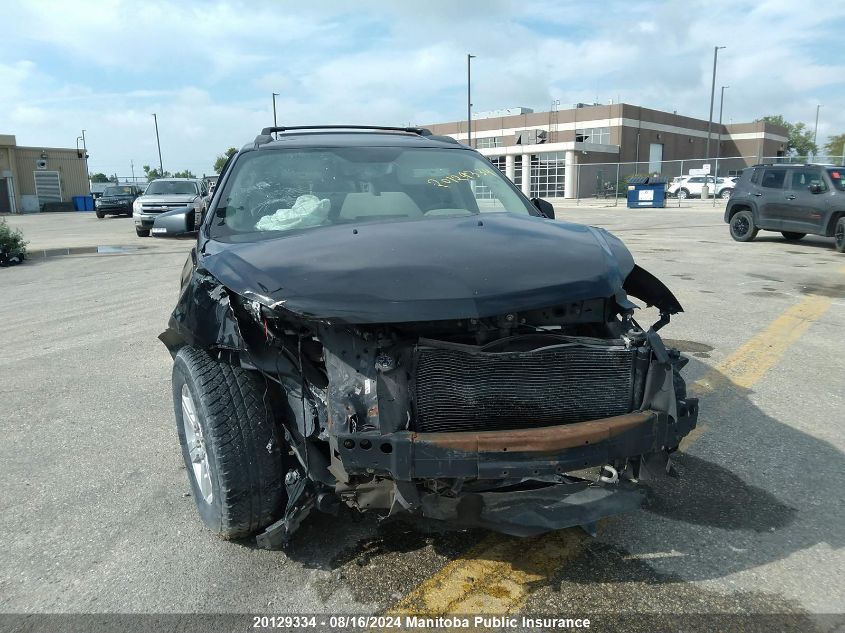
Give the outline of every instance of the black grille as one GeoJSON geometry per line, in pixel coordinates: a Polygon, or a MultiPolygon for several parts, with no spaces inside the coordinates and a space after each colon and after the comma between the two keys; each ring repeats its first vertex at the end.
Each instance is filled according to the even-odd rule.
{"type": "Polygon", "coordinates": [[[632,410],[633,371],[635,351],[619,347],[564,346],[540,351],[497,353],[471,353],[460,350],[423,347],[417,349],[414,393],[417,431],[423,432],[518,429],[577,422],[624,414],[632,410]]]}

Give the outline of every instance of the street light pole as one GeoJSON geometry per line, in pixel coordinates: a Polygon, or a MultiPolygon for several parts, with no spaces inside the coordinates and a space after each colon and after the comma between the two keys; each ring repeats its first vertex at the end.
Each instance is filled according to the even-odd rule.
{"type": "Polygon", "coordinates": [[[721,86],[720,107],[719,113],[718,136],[716,154],[714,176],[714,190],[713,205],[715,206],[716,192],[717,188],[716,186],[719,172],[718,169],[721,146],[721,133],[723,116],[724,92],[730,86],[721,86]]]}
{"type": "Polygon", "coordinates": [[[157,145],[160,164],[160,177],[164,177],[163,163],[162,162],[160,144],[159,133],[157,123],[157,117],[154,112],[152,115],[154,119],[156,134],[157,145]]]}
{"type": "Polygon", "coordinates": [[[467,145],[472,148],[471,112],[472,105],[471,100],[471,59],[477,57],[467,53],[467,125],[468,123],[467,131],[468,135],[467,140],[467,145]]]}
{"type": "MultiPolygon", "coordinates": [[[[813,138],[813,143],[814,147],[816,146],[817,134],[818,129],[819,111],[822,106],[821,103],[817,105],[816,113],[814,129],[813,138]]],[[[818,152],[815,148],[813,152],[818,152]]]]}
{"type": "Polygon", "coordinates": [[[274,127],[277,127],[277,121],[276,102],[276,98],[281,93],[277,93],[273,92],[272,94],[273,106],[273,117],[274,127]]]}
{"type": "Polygon", "coordinates": [[[706,161],[710,159],[710,149],[712,129],[713,109],[714,105],[716,72],[717,66],[718,50],[726,48],[725,46],[714,46],[714,54],[712,78],[711,85],[711,94],[709,115],[708,122],[708,131],[705,156],[706,161]]]}

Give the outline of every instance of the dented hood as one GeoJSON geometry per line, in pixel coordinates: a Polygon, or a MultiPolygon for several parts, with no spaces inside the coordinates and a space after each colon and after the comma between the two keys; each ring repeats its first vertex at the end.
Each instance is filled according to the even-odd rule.
{"type": "Polygon", "coordinates": [[[633,258],[621,241],[601,229],[542,218],[501,213],[468,217],[427,219],[410,221],[335,225],[243,244],[207,242],[200,266],[233,292],[275,308],[282,308],[305,317],[359,323],[379,323],[483,317],[545,307],[569,301],[622,295],[623,282],[634,267],[633,258]]]}

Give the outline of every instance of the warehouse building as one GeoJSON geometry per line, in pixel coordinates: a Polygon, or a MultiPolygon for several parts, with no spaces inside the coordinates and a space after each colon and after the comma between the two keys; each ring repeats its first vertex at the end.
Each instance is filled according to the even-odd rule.
{"type": "Polygon", "coordinates": [[[52,209],[70,209],[72,197],[90,194],[87,167],[87,158],[82,150],[63,148],[18,146],[14,135],[0,135],[0,213],[26,213],[52,209]]]}
{"type": "MultiPolygon", "coordinates": [[[[710,173],[716,173],[717,167],[712,157],[719,153],[718,175],[734,175],[744,168],[768,158],[785,156],[787,149],[787,129],[760,121],[712,126],[709,161],[704,159],[707,155],[708,121],[622,103],[614,104],[578,104],[570,109],[535,112],[527,108],[512,108],[474,114],[471,127],[471,144],[487,157],[529,196],[574,198],[596,195],[604,183],[636,173],[675,176],[689,173],[689,169],[710,169],[710,173]]],[[[448,135],[466,144],[468,123],[463,121],[426,125],[435,134],[448,135]]]]}

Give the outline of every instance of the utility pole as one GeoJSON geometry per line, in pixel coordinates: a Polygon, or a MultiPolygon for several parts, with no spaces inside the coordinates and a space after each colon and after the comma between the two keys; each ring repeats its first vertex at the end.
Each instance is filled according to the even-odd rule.
{"type": "Polygon", "coordinates": [[[130,160],[130,166],[132,177],[132,181],[134,185],[135,183],[134,164],[134,160],[130,160]]]}
{"type": "Polygon", "coordinates": [[[467,53],[467,125],[468,123],[467,132],[468,132],[467,145],[472,148],[471,109],[472,105],[471,100],[471,59],[477,57],[467,53]]]}
{"type": "Polygon", "coordinates": [[[154,119],[158,152],[160,164],[160,177],[164,177],[163,163],[162,162],[160,144],[159,133],[157,123],[157,117],[154,112],[152,115],[154,119]]]}
{"type": "MultiPolygon", "coordinates": [[[[814,129],[813,138],[813,145],[816,146],[817,133],[818,129],[819,111],[822,106],[823,105],[819,104],[817,106],[816,112],[814,129]]],[[[815,153],[818,150],[814,150],[815,153]]]]}
{"type": "Polygon", "coordinates": [[[276,98],[281,93],[277,93],[273,92],[272,94],[273,106],[273,119],[274,127],[277,127],[277,121],[276,102],[276,98]]]}

